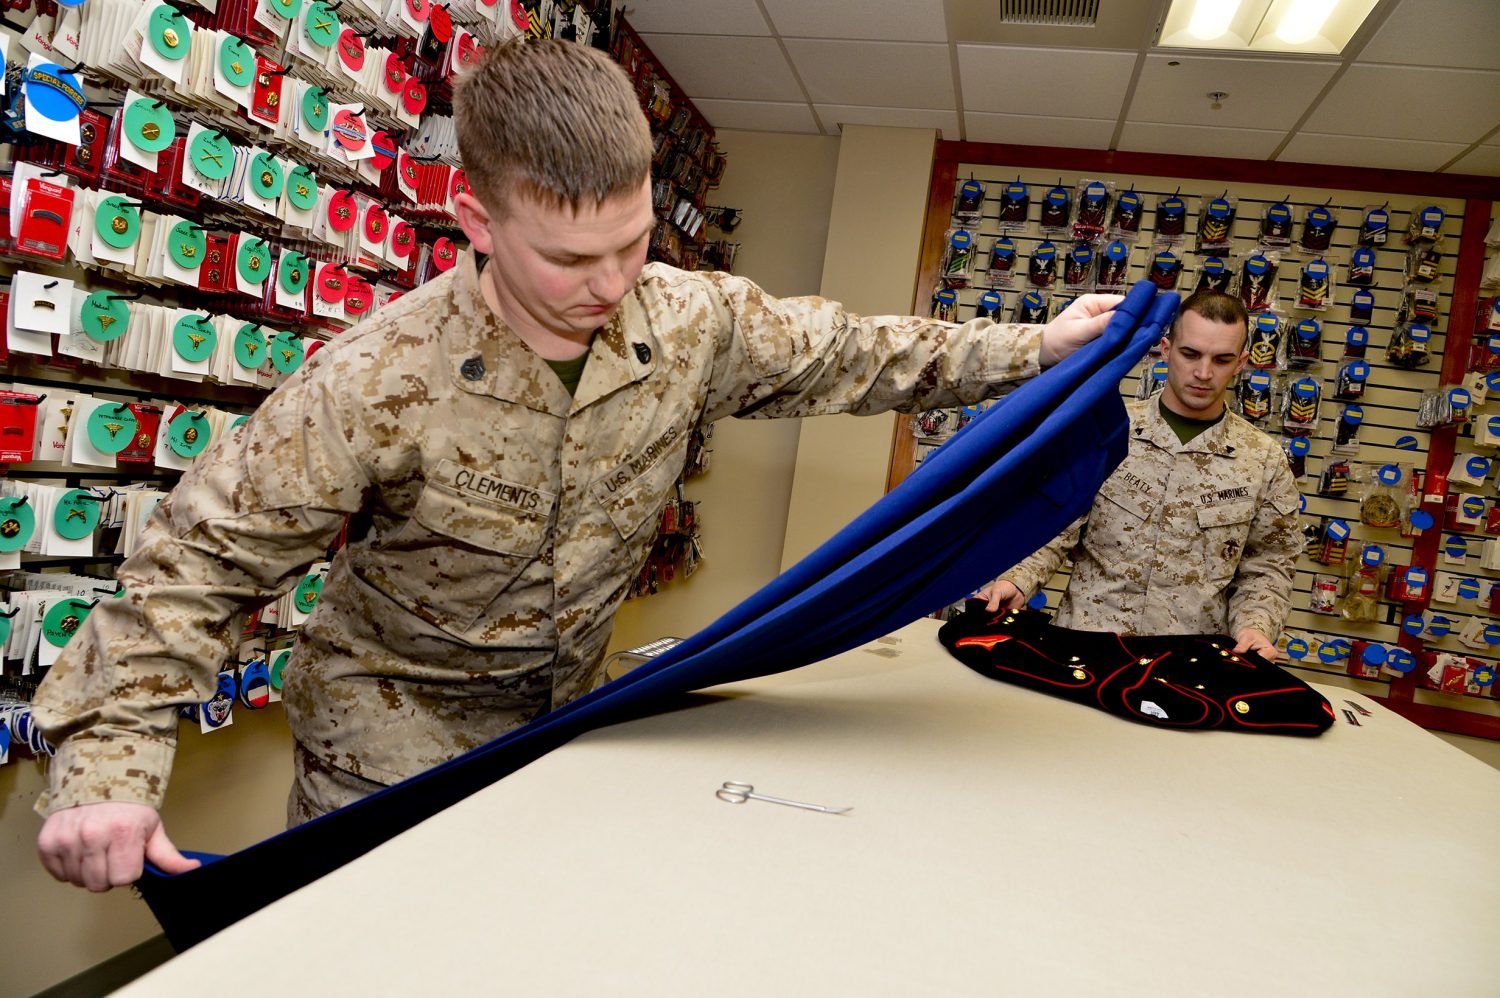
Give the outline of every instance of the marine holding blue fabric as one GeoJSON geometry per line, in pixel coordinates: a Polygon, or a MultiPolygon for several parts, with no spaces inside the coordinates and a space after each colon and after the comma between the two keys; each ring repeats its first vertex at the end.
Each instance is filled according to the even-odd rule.
{"type": "Polygon", "coordinates": [[[178,708],[208,700],[248,613],[291,588],[348,522],[348,543],[338,553],[285,676],[285,709],[297,746],[289,822],[308,820],[464,753],[580,697],[596,685],[614,616],[643,560],[696,426],[718,418],[917,411],[992,398],[1100,336],[1119,297],[1086,295],[1046,327],[856,315],[823,298],[776,299],[746,279],[644,264],[652,232],[651,135],[627,76],[598,51],[559,41],[500,45],[455,94],[455,124],[473,192],[456,198],[457,217],[473,247],[454,269],[383,309],[318,352],[249,419],[203,454],[151,519],[138,552],[119,569],[126,596],[99,605],[38,691],[35,713],[56,749],[38,851],[54,877],[100,891],[137,880],[145,857],[169,874],[193,868],[168,839],[158,817],[175,750],[178,708]]]}
{"type": "Polygon", "coordinates": [[[1254,651],[1269,662],[1278,658],[1275,642],[1290,610],[1296,560],[1302,545],[1299,495],[1286,458],[1274,440],[1228,409],[1223,396],[1247,360],[1247,316],[1237,299],[1217,292],[1200,292],[1184,302],[1176,324],[1160,344],[1169,372],[1159,396],[1129,403],[1129,454],[1102,487],[1090,511],[1037,553],[1006,572],[981,592],[989,610],[1019,608],[1071,557],[1074,567],[1055,621],[1060,627],[1134,635],[1229,634],[1235,638],[1234,653],[1254,651]]]}

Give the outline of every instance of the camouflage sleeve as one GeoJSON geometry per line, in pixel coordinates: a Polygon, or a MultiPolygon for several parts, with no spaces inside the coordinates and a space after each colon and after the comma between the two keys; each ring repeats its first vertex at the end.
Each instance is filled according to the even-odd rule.
{"type": "Polygon", "coordinates": [[[1247,628],[1259,630],[1274,642],[1277,638],[1291,609],[1296,562],[1302,546],[1302,538],[1298,520],[1300,505],[1299,495],[1289,467],[1276,451],[1268,461],[1260,502],[1250,529],[1230,593],[1228,619],[1231,636],[1247,628]]]}
{"type": "Polygon", "coordinates": [[[41,685],[35,699],[35,715],[57,752],[49,771],[49,788],[35,807],[43,815],[88,802],[129,801],[160,807],[176,746],[177,708],[206,701],[214,692],[217,670],[233,655],[245,614],[285,591],[323,554],[348,514],[358,508],[367,483],[352,437],[361,430],[340,395],[346,379],[332,377],[331,351],[320,351],[288,384],[271,396],[249,421],[227,434],[200,457],[150,519],[138,549],[117,572],[126,595],[100,602],[41,685]]]}
{"type": "Polygon", "coordinates": [[[1027,600],[1041,589],[1056,573],[1080,539],[1082,529],[1087,519],[1087,515],[1076,520],[1067,528],[1035,553],[1000,575],[1001,579],[1012,582],[1027,600]]]}
{"type": "Polygon", "coordinates": [[[844,412],[866,415],[893,409],[909,412],[974,403],[1001,393],[1005,387],[1038,373],[1042,326],[1001,324],[980,318],[961,325],[914,317],[879,316],[865,317],[846,312],[839,303],[816,297],[776,299],[746,279],[724,274],[690,275],[707,291],[713,323],[721,331],[706,416],[711,419],[723,416],[804,416],[844,412]]]}

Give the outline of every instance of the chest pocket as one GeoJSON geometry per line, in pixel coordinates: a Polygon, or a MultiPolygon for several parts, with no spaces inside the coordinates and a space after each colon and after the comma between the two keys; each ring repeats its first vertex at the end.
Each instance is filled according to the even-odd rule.
{"type": "Polygon", "coordinates": [[[1157,497],[1112,477],[1105,482],[1087,518],[1080,542],[1101,571],[1109,574],[1139,562],[1143,554],[1149,555],[1155,546],[1151,523],[1159,504],[1157,497]]]}
{"type": "Polygon", "coordinates": [[[384,574],[397,593],[391,593],[423,618],[457,635],[471,629],[496,598],[506,591],[543,550],[555,497],[543,492],[536,509],[525,511],[471,499],[431,481],[427,482],[408,521],[383,548],[384,574]]]}
{"type": "Polygon", "coordinates": [[[683,470],[689,434],[684,432],[673,445],[647,468],[632,478],[626,477],[626,469],[621,469],[591,487],[592,494],[602,507],[626,546],[630,560],[635,563],[645,556],[645,547],[650,544],[663,507],[671,496],[675,482],[683,470]]]}
{"type": "Polygon", "coordinates": [[[1198,508],[1197,520],[1203,547],[1203,563],[1207,566],[1210,579],[1223,581],[1233,577],[1237,569],[1256,509],[1255,500],[1248,499],[1198,508]]]}

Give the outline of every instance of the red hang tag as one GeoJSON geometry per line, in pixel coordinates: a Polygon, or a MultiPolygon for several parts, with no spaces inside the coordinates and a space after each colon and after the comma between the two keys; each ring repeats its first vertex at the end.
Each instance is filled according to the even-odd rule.
{"type": "Polygon", "coordinates": [[[319,265],[316,282],[318,296],[327,303],[334,304],[344,301],[348,288],[349,278],[343,267],[334,262],[326,262],[319,265]]]}
{"type": "Polygon", "coordinates": [[[446,272],[454,266],[457,260],[457,251],[453,240],[445,236],[437,239],[434,244],[433,257],[436,268],[440,272],[446,272]]]}
{"type": "Polygon", "coordinates": [[[425,85],[419,80],[413,77],[406,81],[402,94],[402,103],[405,110],[410,114],[419,115],[425,110],[427,103],[427,93],[425,85]]]}
{"type": "Polygon", "coordinates": [[[305,345],[304,350],[304,361],[310,358],[315,353],[326,345],[326,341],[305,336],[304,341],[305,345]]]}
{"type": "Polygon", "coordinates": [[[510,0],[510,12],[514,25],[522,32],[528,32],[530,28],[529,16],[522,0],[510,0]]]}
{"type": "Polygon", "coordinates": [[[418,165],[412,156],[401,151],[398,155],[398,168],[406,184],[415,190],[419,185],[418,165]]]}
{"type": "Polygon", "coordinates": [[[273,125],[278,121],[284,80],[283,67],[273,61],[257,55],[256,59],[257,67],[250,111],[251,116],[273,125]]]}
{"type": "Polygon", "coordinates": [[[484,50],[477,42],[474,35],[466,32],[460,36],[458,47],[458,63],[466,68],[471,68],[479,62],[484,50]]]}
{"type": "Polygon", "coordinates": [[[347,314],[358,316],[367,313],[373,305],[373,286],[361,277],[350,275],[347,280],[344,307],[347,314]]]}
{"type": "Polygon", "coordinates": [[[339,57],[344,66],[352,72],[361,72],[364,66],[366,55],[366,49],[364,39],[355,34],[352,28],[346,26],[341,32],[337,47],[339,57]]]}
{"type": "Polygon", "coordinates": [[[392,52],[387,55],[382,75],[385,87],[391,94],[401,94],[406,86],[408,75],[404,66],[396,54],[392,52]]]}
{"type": "Polygon", "coordinates": [[[364,233],[367,241],[378,244],[383,244],[386,240],[389,228],[389,216],[383,207],[378,203],[372,203],[366,212],[364,233]]]}
{"type": "Polygon", "coordinates": [[[405,221],[400,221],[395,225],[391,235],[390,245],[392,253],[399,258],[408,258],[416,246],[415,228],[405,221]]]}
{"type": "Polygon", "coordinates": [[[149,465],[154,464],[154,452],[162,411],[160,407],[141,403],[129,403],[128,407],[135,417],[137,425],[136,433],[128,446],[116,455],[116,461],[122,464],[149,465]]]}
{"type": "Polygon", "coordinates": [[[10,293],[6,291],[0,291],[0,362],[9,361],[8,339],[9,305],[10,293]]]}
{"type": "Polygon", "coordinates": [[[405,0],[406,11],[418,24],[427,21],[432,10],[429,0],[405,0]]]}
{"type": "Polygon", "coordinates": [[[353,194],[347,190],[337,190],[329,200],[328,209],[328,224],[335,231],[341,233],[349,231],[355,224],[358,219],[357,205],[353,194]]]}
{"type": "Polygon", "coordinates": [[[10,254],[14,248],[14,239],[11,227],[11,206],[12,178],[7,177],[0,177],[0,253],[10,254]]]}
{"type": "Polygon", "coordinates": [[[1500,505],[1487,505],[1486,522],[1484,532],[1491,535],[1500,535],[1500,505]]]}
{"type": "Polygon", "coordinates": [[[398,140],[393,134],[387,131],[381,130],[373,133],[370,138],[370,142],[374,155],[371,159],[372,165],[378,170],[384,171],[395,161],[399,148],[398,140]]]}
{"type": "Polygon", "coordinates": [[[362,117],[352,110],[346,108],[338,112],[334,117],[331,129],[335,139],[341,147],[351,153],[361,151],[368,140],[368,126],[362,117]]]}
{"type": "Polygon", "coordinates": [[[75,192],[70,188],[33,178],[28,180],[21,207],[22,215],[16,228],[15,250],[51,260],[61,260],[66,252],[75,192]]]}
{"type": "Polygon", "coordinates": [[[40,396],[12,391],[0,391],[0,464],[24,463],[34,461],[40,396]]]}
{"type": "MultiPolygon", "coordinates": [[[[451,40],[453,33],[453,21],[447,9],[443,7],[433,6],[430,10],[429,30],[438,41],[445,44],[451,40]]],[[[425,4],[426,0],[418,0],[425,4]]]]}
{"type": "Polygon", "coordinates": [[[237,237],[229,235],[220,235],[206,232],[203,262],[199,270],[199,289],[205,291],[226,291],[232,280],[232,260],[237,237]]]}
{"type": "Polygon", "coordinates": [[[459,195],[469,193],[470,188],[467,182],[466,174],[462,169],[454,170],[450,178],[448,192],[450,197],[456,199],[459,195]]]}

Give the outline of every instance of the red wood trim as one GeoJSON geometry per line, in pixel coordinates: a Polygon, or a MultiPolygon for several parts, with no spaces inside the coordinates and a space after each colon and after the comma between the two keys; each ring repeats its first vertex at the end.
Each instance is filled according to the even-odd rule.
{"type": "Polygon", "coordinates": [[[1434,197],[1500,200],[1500,178],[1314,164],[1036,146],[941,141],[936,144],[937,160],[955,163],[1040,168],[1066,171],[1090,171],[1311,188],[1364,191],[1434,197]]]}
{"type": "Polygon", "coordinates": [[[1424,728],[1476,737],[1500,740],[1500,717],[1450,707],[1415,703],[1408,700],[1402,700],[1372,697],[1389,709],[1424,728]]]}

